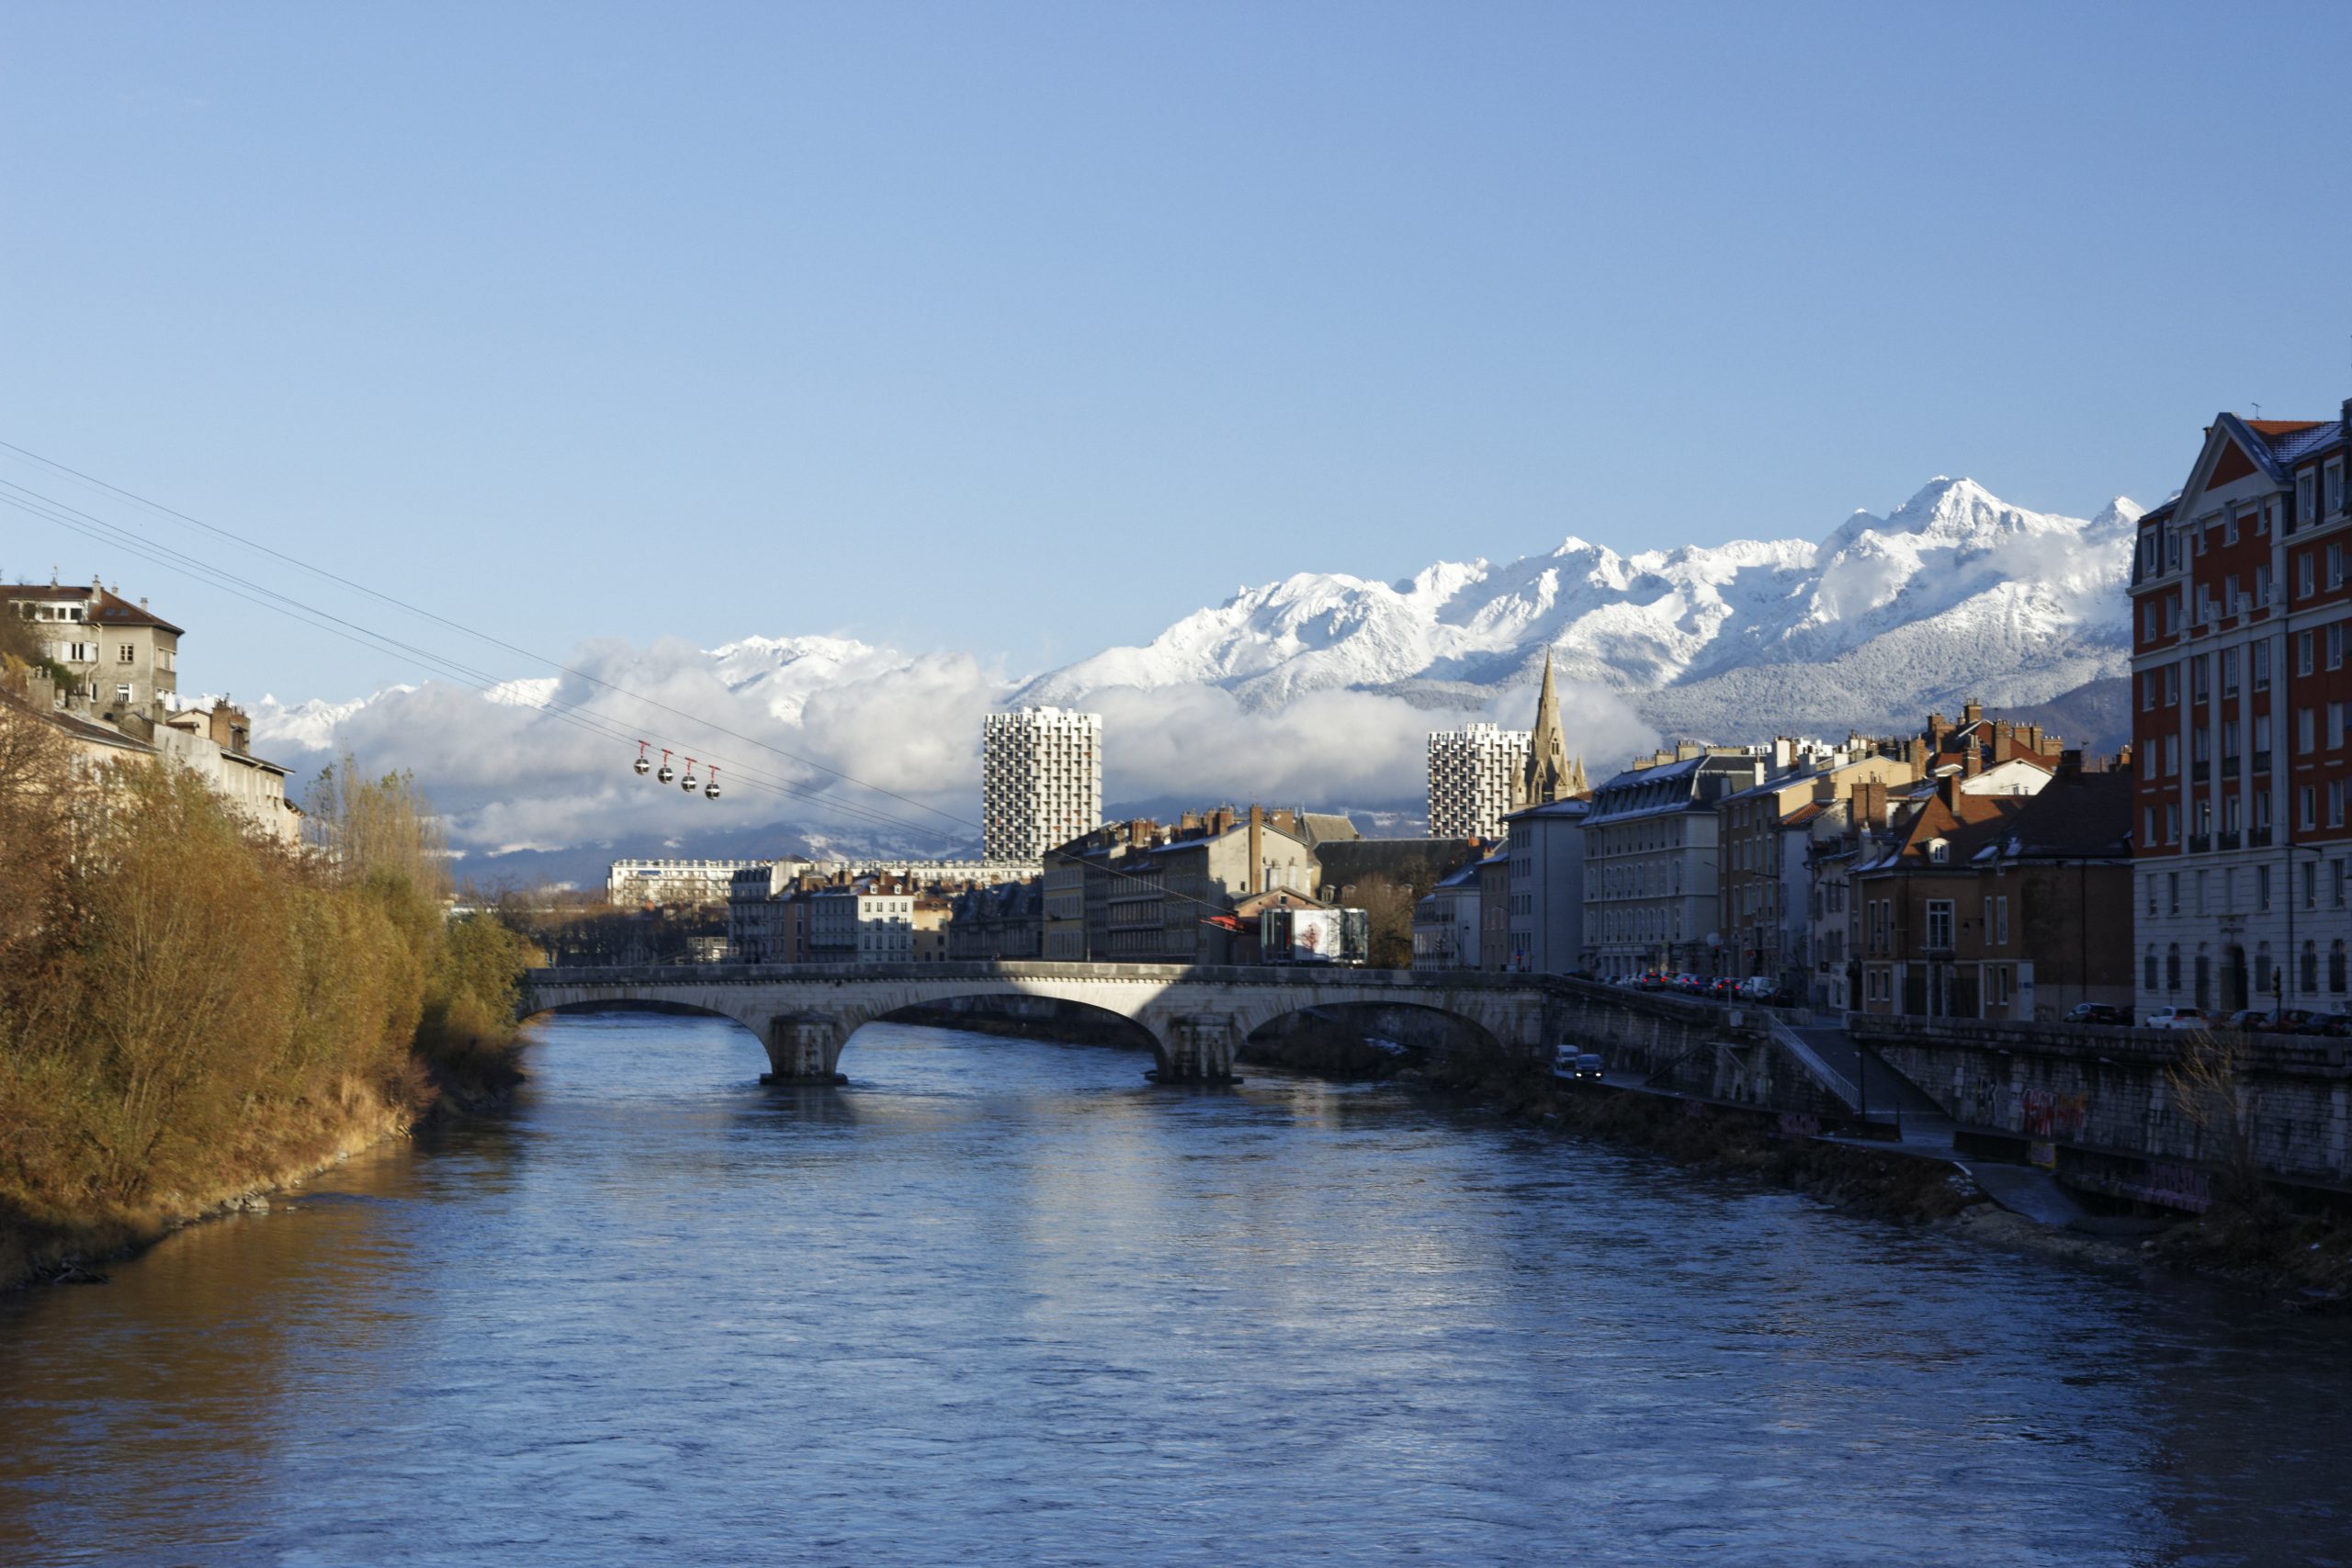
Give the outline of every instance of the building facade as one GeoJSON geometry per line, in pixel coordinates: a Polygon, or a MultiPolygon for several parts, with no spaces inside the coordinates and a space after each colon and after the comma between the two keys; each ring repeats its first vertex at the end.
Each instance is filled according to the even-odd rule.
{"type": "Polygon", "coordinates": [[[983,806],[984,855],[989,861],[1035,865],[1048,850],[1093,829],[1102,819],[1101,716],[1050,707],[1032,707],[988,715],[983,725],[983,806]]]}
{"type": "Polygon", "coordinates": [[[1592,963],[1585,933],[1585,824],[1593,804],[1585,799],[1564,799],[1515,810],[1507,819],[1509,969],[1519,973],[1565,975],[1585,973],[1592,963]]]}
{"type": "Polygon", "coordinates": [[[143,600],[134,605],[94,579],[90,586],[27,584],[0,587],[0,609],[34,623],[48,658],[72,674],[74,684],[69,695],[109,721],[120,713],[152,711],[176,692],[176,659],[183,629],[150,613],[143,600]]]}
{"type": "Polygon", "coordinates": [[[1416,902],[1413,919],[1411,968],[1423,972],[1480,967],[1480,909],[1477,863],[1472,863],[1442,878],[1431,891],[1416,902]]]}
{"type": "Polygon", "coordinates": [[[1657,971],[1713,976],[1725,971],[1718,913],[1720,803],[1724,796],[1759,783],[1768,761],[1761,748],[1713,748],[1688,743],[1618,774],[1597,789],[1584,822],[1585,939],[1604,978],[1657,971]]]}
{"type": "Polygon", "coordinates": [[[1528,731],[1506,730],[1491,723],[1475,723],[1456,730],[1431,732],[1428,738],[1428,828],[1431,837],[1476,839],[1491,842],[1501,836],[1503,818],[1512,809],[1526,761],[1530,737],[1528,731]]]}
{"type": "Polygon", "coordinates": [[[732,860],[616,860],[608,865],[607,897],[612,904],[640,907],[652,905],[725,906],[730,902],[733,876],[739,870],[790,864],[800,870],[811,869],[814,863],[732,860]]]}
{"type": "Polygon", "coordinates": [[[2215,1012],[2273,1005],[2330,1012],[2352,1007],[2351,824],[2352,658],[2352,400],[2333,421],[2278,421],[2216,415],[2178,497],[2141,517],[2132,580],[2136,1006],[2196,1005],[2215,1012]]]}

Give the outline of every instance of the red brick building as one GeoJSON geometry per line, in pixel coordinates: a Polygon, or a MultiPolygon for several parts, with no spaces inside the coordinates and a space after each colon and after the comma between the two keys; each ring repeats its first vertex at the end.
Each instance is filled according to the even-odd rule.
{"type": "Polygon", "coordinates": [[[2132,573],[2136,997],[2140,1009],[2188,1003],[2220,1010],[2278,1003],[2325,1010],[2351,1006],[2352,826],[2347,826],[2352,714],[2352,400],[2336,420],[2246,420],[2223,412],[2209,428],[2179,497],[2141,518],[2132,573]]]}

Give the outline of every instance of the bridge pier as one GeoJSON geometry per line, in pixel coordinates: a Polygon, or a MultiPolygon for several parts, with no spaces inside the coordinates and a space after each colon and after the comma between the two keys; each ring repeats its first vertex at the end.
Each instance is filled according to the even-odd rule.
{"type": "Polygon", "coordinates": [[[799,1013],[775,1015],[761,1036],[773,1067],[762,1081],[781,1084],[834,1084],[842,1081],[836,1066],[848,1032],[840,1020],[825,1014],[799,1013]]]}
{"type": "Polygon", "coordinates": [[[1234,1078],[1234,1065],[1238,1032],[1234,1020],[1227,1014],[1193,1014],[1174,1018],[1164,1032],[1162,1080],[1225,1082],[1234,1078]]]}

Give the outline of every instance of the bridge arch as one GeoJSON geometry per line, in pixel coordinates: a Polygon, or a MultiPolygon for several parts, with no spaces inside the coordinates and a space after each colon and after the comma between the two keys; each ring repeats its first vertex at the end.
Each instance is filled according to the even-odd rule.
{"type": "Polygon", "coordinates": [[[843,1017],[842,1048],[847,1055],[853,1039],[865,1025],[899,1022],[1085,1044],[1149,1053],[1163,1071],[1169,1064],[1159,1038],[1136,1018],[1096,1002],[1025,992],[978,989],[906,1004],[857,1020],[843,1017]],[[960,1015],[953,1004],[973,1000],[1049,1003],[1050,1010],[1025,1010],[1013,1006],[998,1010],[960,1015]],[[999,1020],[1029,1021],[1031,1028],[989,1027],[999,1020]],[[1039,1021],[1050,1021],[1051,1028],[1035,1028],[1039,1021]]]}
{"type": "Polygon", "coordinates": [[[1461,1018],[1505,1047],[1532,1047],[1543,1038],[1544,994],[1540,985],[1501,976],[1432,976],[1336,968],[1237,967],[1034,963],[845,965],[714,964],[536,970],[525,977],[526,1012],[621,999],[661,1000],[733,1018],[758,1033],[771,1058],[773,1078],[784,1081],[837,1081],[841,1049],[857,1027],[907,1009],[971,996],[1038,997],[1112,1013],[1136,1023],[1153,1043],[1164,1077],[1230,1078],[1238,1046],[1249,1034],[1278,1017],[1319,1005],[1366,1003],[1417,1007],[1461,1018]]]}

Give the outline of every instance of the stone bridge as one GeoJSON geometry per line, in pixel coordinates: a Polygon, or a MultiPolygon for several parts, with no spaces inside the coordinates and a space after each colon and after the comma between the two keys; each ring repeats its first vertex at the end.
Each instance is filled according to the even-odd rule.
{"type": "Polygon", "coordinates": [[[842,1046],[861,1025],[903,1010],[972,997],[1046,997],[1109,1012],[1140,1024],[1154,1042],[1163,1079],[1230,1079],[1238,1043],[1272,1020],[1306,1009],[1353,1004],[1421,1008],[1467,1020],[1508,1050],[1531,1054],[1546,1042],[1546,990],[1530,977],[1463,972],[1434,975],[1320,966],[1223,967],[1039,962],[872,964],[703,964],[537,969],[524,977],[524,1015],[628,1003],[660,1003],[736,1019],[762,1039],[777,1082],[835,1082],[842,1046]]]}

